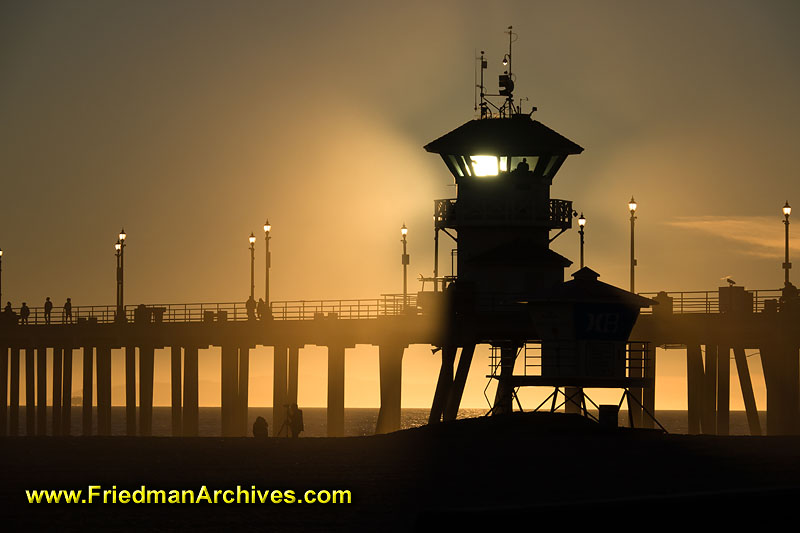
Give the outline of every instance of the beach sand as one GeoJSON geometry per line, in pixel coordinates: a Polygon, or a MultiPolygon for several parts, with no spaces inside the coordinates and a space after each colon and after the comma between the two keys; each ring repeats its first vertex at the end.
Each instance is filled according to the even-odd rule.
{"type": "Polygon", "coordinates": [[[555,520],[566,525],[619,524],[627,520],[664,519],[715,524],[734,523],[744,516],[765,517],[792,512],[800,490],[800,437],[723,437],[666,435],[654,430],[604,429],[573,414],[519,413],[503,417],[469,419],[373,437],[277,439],[228,438],[26,437],[0,439],[3,478],[0,494],[4,524],[25,528],[91,529],[100,528],[143,529],[254,529],[284,531],[397,531],[527,524],[546,526],[555,520]],[[82,489],[86,494],[89,485],[131,490],[145,486],[149,489],[235,489],[291,489],[301,496],[306,489],[351,490],[352,504],[141,504],[28,504],[25,489],[82,489]]]}

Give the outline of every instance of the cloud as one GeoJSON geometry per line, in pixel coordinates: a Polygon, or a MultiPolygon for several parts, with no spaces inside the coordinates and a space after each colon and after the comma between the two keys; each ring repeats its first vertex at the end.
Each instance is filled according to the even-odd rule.
{"type": "MultiPolygon", "coordinates": [[[[781,223],[773,216],[738,216],[734,217],[718,216],[703,216],[699,217],[679,217],[666,223],[667,225],[701,232],[739,244],[739,251],[743,254],[772,259],[782,254],[785,245],[783,228],[777,225],[781,223]]],[[[799,250],[800,246],[795,246],[790,243],[790,249],[799,250]]]]}

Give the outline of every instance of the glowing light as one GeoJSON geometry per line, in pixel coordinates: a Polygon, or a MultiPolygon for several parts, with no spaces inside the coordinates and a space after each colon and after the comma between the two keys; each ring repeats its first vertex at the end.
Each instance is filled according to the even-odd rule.
{"type": "Polygon", "coordinates": [[[115,245],[115,249],[116,251],[120,251],[121,249],[121,243],[119,242],[118,241],[115,245]]]}
{"type": "Polygon", "coordinates": [[[401,233],[404,237],[405,236],[408,234],[408,230],[404,223],[401,229],[401,233]]]}
{"type": "Polygon", "coordinates": [[[637,208],[637,204],[632,196],[630,201],[628,205],[629,209],[633,215],[637,208]]]}
{"type": "Polygon", "coordinates": [[[791,207],[788,203],[788,201],[784,204],[783,211],[784,215],[788,217],[791,213],[791,207]]]}
{"type": "Polygon", "coordinates": [[[498,160],[497,156],[476,155],[474,156],[470,156],[475,176],[481,177],[492,176],[497,176],[499,172],[498,160]]]}
{"type": "Polygon", "coordinates": [[[267,220],[264,225],[263,227],[265,232],[268,233],[271,231],[271,226],[268,220],[267,220]]]}
{"type": "Polygon", "coordinates": [[[127,235],[126,234],[124,228],[120,231],[119,236],[120,241],[124,241],[125,240],[127,235]]]}
{"type": "Polygon", "coordinates": [[[249,238],[249,241],[252,246],[255,243],[256,239],[253,233],[252,232],[249,238]]]}
{"type": "Polygon", "coordinates": [[[582,212],[578,220],[579,226],[584,227],[586,224],[586,219],[583,214],[582,212]]]}

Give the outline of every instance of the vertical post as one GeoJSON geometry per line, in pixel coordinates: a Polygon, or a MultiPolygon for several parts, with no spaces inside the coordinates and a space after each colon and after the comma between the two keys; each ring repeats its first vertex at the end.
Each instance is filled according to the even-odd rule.
{"type": "Polygon", "coordinates": [[[581,213],[578,221],[579,223],[580,247],[580,268],[584,268],[584,230],[586,222],[586,218],[584,216],[582,212],[581,213]]]}
{"type": "Polygon", "coordinates": [[[470,343],[462,347],[454,380],[453,385],[450,390],[444,412],[444,421],[456,420],[465,385],[473,357],[475,348],[475,343],[470,343]]]}
{"type": "Polygon", "coordinates": [[[789,271],[791,267],[791,263],[789,261],[789,218],[791,211],[791,207],[788,205],[788,199],[783,209],[785,217],[784,223],[785,225],[785,261],[783,265],[785,272],[785,285],[788,285],[790,282],[789,275],[789,271]]]}
{"type": "Polygon", "coordinates": [[[704,404],[703,429],[703,433],[713,435],[717,433],[716,423],[717,375],[717,345],[707,345],[705,356],[705,383],[703,395],[704,404]]]}
{"type": "Polygon", "coordinates": [[[453,375],[455,358],[457,347],[452,344],[445,344],[441,350],[441,363],[439,375],[428,422],[430,424],[438,423],[442,421],[448,397],[453,384],[453,375]]]}
{"type": "Polygon", "coordinates": [[[184,374],[183,397],[183,436],[197,436],[199,427],[198,376],[198,348],[193,346],[184,348],[184,374]]]}
{"type": "Polygon", "coordinates": [[[36,371],[37,375],[37,423],[36,434],[42,436],[46,435],[47,429],[46,423],[47,405],[46,406],[47,396],[47,347],[39,347],[37,350],[37,367],[36,371]]]}
{"type": "Polygon", "coordinates": [[[82,422],[82,435],[87,436],[91,435],[92,431],[92,414],[93,392],[93,347],[89,346],[83,346],[83,383],[82,422]]]}
{"type": "MultiPolygon", "coordinates": [[[[439,277],[438,273],[439,257],[439,250],[438,252],[439,244],[439,228],[435,226],[434,251],[434,292],[438,292],[439,277]]],[[[438,225],[438,220],[434,222],[438,225]]]]}
{"type": "Polygon", "coordinates": [[[643,415],[642,422],[642,427],[651,429],[655,427],[655,422],[653,417],[655,416],[655,393],[656,377],[655,373],[656,367],[656,356],[655,347],[652,347],[652,352],[648,349],[651,345],[650,344],[642,343],[645,373],[644,371],[644,378],[651,378],[650,385],[643,388],[642,393],[642,405],[649,415],[643,415]]]}
{"type": "Polygon", "coordinates": [[[7,427],[7,421],[8,405],[7,401],[8,395],[8,379],[9,375],[8,370],[8,352],[9,350],[7,346],[1,346],[0,349],[0,436],[5,436],[8,434],[7,427]]]}
{"type": "Polygon", "coordinates": [[[405,346],[394,344],[387,344],[379,346],[380,397],[381,404],[375,433],[387,433],[399,430],[401,426],[401,394],[402,372],[402,360],[405,346]]]}
{"type": "Polygon", "coordinates": [[[270,313],[270,276],[271,258],[269,246],[271,226],[267,218],[264,226],[265,236],[265,300],[268,316],[270,313]]]}
{"type": "Polygon", "coordinates": [[[635,292],[635,267],[637,263],[635,256],[634,235],[635,237],[635,222],[636,218],[635,213],[637,205],[632,195],[629,205],[630,213],[631,213],[630,222],[630,292],[635,292]]]}
{"type": "Polygon", "coordinates": [[[299,362],[299,347],[295,346],[289,347],[288,360],[287,402],[290,406],[298,402],[298,384],[299,362]]]}
{"type": "Polygon", "coordinates": [[[254,299],[254,259],[255,261],[254,253],[255,236],[252,232],[250,237],[249,237],[251,257],[250,280],[250,299],[254,299]]]}
{"type": "Polygon", "coordinates": [[[717,435],[729,435],[730,413],[730,347],[726,345],[721,345],[718,347],[717,360],[717,435]]]}
{"type": "Polygon", "coordinates": [[[345,375],[345,347],[338,345],[328,346],[328,379],[327,402],[327,437],[339,437],[344,436],[344,397],[345,375]]]}
{"type": "Polygon", "coordinates": [[[182,405],[181,398],[182,394],[181,379],[181,347],[178,345],[171,345],[171,404],[172,426],[172,436],[180,436],[182,433],[182,405]]]}
{"type": "Polygon", "coordinates": [[[704,375],[702,355],[700,345],[691,344],[687,346],[687,384],[688,430],[689,434],[699,434],[701,431],[701,421],[703,417],[703,389],[704,375]]]}
{"type": "Polygon", "coordinates": [[[73,350],[71,345],[65,347],[63,351],[62,410],[61,420],[62,424],[61,429],[61,434],[65,436],[69,436],[71,432],[71,412],[72,390],[72,384],[73,376],[72,372],[73,350]]]}
{"type": "MultiPolygon", "coordinates": [[[[634,386],[629,388],[628,393],[628,408],[629,422],[632,423],[632,427],[642,427],[643,415],[641,406],[643,403],[643,393],[644,389],[640,386],[634,386]],[[630,401],[632,397],[635,401],[630,401]]],[[[645,363],[643,345],[632,341],[629,345],[629,357],[630,363],[629,372],[629,376],[633,378],[644,378],[644,367],[645,363]]]]}
{"type": "Polygon", "coordinates": [[[758,414],[746,356],[744,349],[737,346],[734,350],[734,355],[745,408],[750,432],[751,436],[761,436],[761,428],[758,414]]]}
{"type": "Polygon", "coordinates": [[[236,425],[238,390],[238,348],[235,346],[223,345],[221,351],[221,424],[222,436],[234,436],[236,432],[236,425]]]}
{"type": "Polygon", "coordinates": [[[64,347],[53,347],[53,376],[52,399],[52,434],[56,436],[60,435],[62,427],[61,420],[61,406],[62,384],[63,381],[62,372],[63,355],[64,347]]]}
{"type": "MultiPolygon", "coordinates": [[[[273,397],[273,424],[272,428],[273,436],[280,436],[281,428],[286,420],[287,386],[287,352],[288,348],[285,346],[274,346],[273,397]]],[[[288,436],[288,430],[285,435],[288,436]]]]}
{"type": "Polygon", "coordinates": [[[111,434],[111,349],[107,346],[98,346],[96,350],[97,373],[97,434],[107,436],[111,434]]]}
{"type": "Polygon", "coordinates": [[[133,346],[125,346],[125,364],[126,410],[126,434],[129,436],[136,436],[136,348],[133,346]]]}
{"type": "Polygon", "coordinates": [[[12,347],[10,351],[11,360],[10,365],[9,398],[10,407],[9,412],[9,436],[17,436],[19,433],[19,404],[20,366],[20,349],[17,347],[12,347]]]}
{"type": "Polygon", "coordinates": [[[33,348],[27,347],[26,352],[26,435],[31,436],[35,435],[35,381],[34,377],[35,371],[35,354],[33,348]]]}
{"type": "Polygon", "coordinates": [[[407,270],[409,263],[409,256],[407,253],[407,233],[408,231],[404,223],[401,229],[403,252],[401,260],[403,267],[403,304],[402,308],[404,312],[407,307],[408,302],[407,293],[407,270]]]}
{"type": "Polygon", "coordinates": [[[236,432],[239,436],[247,436],[248,423],[249,393],[249,354],[250,348],[246,346],[239,348],[239,361],[238,368],[239,372],[238,379],[238,414],[237,418],[239,423],[236,432]]]}
{"type": "Polygon", "coordinates": [[[508,344],[501,346],[500,364],[501,366],[500,376],[498,382],[492,414],[506,414],[513,412],[513,388],[510,382],[510,378],[512,377],[516,359],[518,346],[508,344]]]}
{"type": "Polygon", "coordinates": [[[140,436],[151,436],[152,432],[153,385],[154,381],[154,346],[140,346],[139,351],[139,432],[140,436]]]}

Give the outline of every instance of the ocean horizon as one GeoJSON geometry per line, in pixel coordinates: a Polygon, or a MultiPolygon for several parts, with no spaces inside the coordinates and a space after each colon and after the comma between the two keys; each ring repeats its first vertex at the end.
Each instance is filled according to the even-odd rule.
{"type": "MultiPolygon", "coordinates": [[[[380,408],[345,408],[344,436],[366,436],[374,434],[380,408]]],[[[198,435],[202,437],[219,437],[221,433],[221,415],[219,407],[199,407],[198,435]]],[[[326,437],[326,408],[311,408],[303,408],[305,431],[300,435],[304,437],[326,437]]],[[[656,410],[656,418],[669,433],[688,434],[688,413],[684,410],[656,410]]],[[[152,436],[172,436],[171,407],[165,406],[153,407],[152,436]]],[[[428,418],[429,408],[402,408],[401,413],[401,430],[426,425],[428,418]]],[[[113,406],[111,410],[111,436],[126,436],[125,406],[113,406]]],[[[749,435],[746,413],[742,411],[730,411],[730,435],[749,435]]],[[[263,416],[268,421],[270,437],[275,435],[272,425],[272,407],[250,407],[248,411],[248,436],[256,417],[263,416]]],[[[76,436],[81,435],[82,427],[82,410],[80,406],[73,406],[71,412],[71,435],[76,436]]],[[[458,418],[472,418],[486,416],[487,409],[459,409],[458,418]]],[[[25,436],[25,406],[20,406],[18,435],[25,436]]],[[[47,435],[52,434],[51,407],[47,407],[47,435]]],[[[627,410],[619,412],[619,426],[627,426],[627,410]]],[[[759,412],[763,434],[766,427],[766,412],[759,412]]],[[[97,432],[96,407],[93,411],[93,435],[97,432]]]]}

